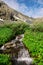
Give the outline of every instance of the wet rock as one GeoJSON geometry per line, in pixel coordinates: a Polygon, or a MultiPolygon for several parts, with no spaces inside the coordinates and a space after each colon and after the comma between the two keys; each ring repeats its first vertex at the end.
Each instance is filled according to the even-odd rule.
{"type": "Polygon", "coordinates": [[[22,41],[22,39],[24,36],[24,34],[16,36],[16,40],[22,41]]]}
{"type": "Polygon", "coordinates": [[[3,52],[4,53],[10,53],[15,51],[15,49],[16,45],[12,43],[10,43],[10,42],[5,44],[0,48],[3,52]]]}
{"type": "Polygon", "coordinates": [[[12,40],[12,41],[3,45],[0,49],[5,53],[17,53],[22,47],[23,49],[23,45],[20,41],[16,40],[12,40]]]}
{"type": "Polygon", "coordinates": [[[12,43],[7,43],[0,48],[3,50],[4,50],[15,47],[16,45],[12,43]]]}

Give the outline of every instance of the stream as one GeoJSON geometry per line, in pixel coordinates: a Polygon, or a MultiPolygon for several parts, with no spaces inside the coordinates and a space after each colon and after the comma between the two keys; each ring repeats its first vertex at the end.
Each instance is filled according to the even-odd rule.
{"type": "MultiPolygon", "coordinates": [[[[13,49],[13,52],[12,52],[12,58],[11,61],[12,61],[12,65],[32,65],[32,62],[33,62],[33,58],[31,58],[28,49],[24,45],[22,41],[22,40],[24,36],[24,34],[16,36],[16,38],[14,40],[11,41],[12,44],[13,44],[13,48],[12,49],[13,49]],[[13,54],[14,51],[16,51],[16,55],[13,54]],[[17,45],[14,47],[14,42],[17,45]],[[13,48],[14,48],[14,49],[13,48]]],[[[1,49],[4,49],[5,50],[4,46],[1,47],[1,49]]],[[[9,46],[6,46],[9,47],[9,46]]],[[[11,47],[10,47],[11,48],[11,47]]],[[[9,49],[9,48],[8,48],[9,49]]]]}

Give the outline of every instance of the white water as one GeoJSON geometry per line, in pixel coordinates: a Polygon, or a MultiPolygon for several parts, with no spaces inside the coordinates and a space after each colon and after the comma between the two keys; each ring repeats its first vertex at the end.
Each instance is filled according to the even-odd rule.
{"type": "MultiPolygon", "coordinates": [[[[33,58],[31,58],[29,53],[28,50],[29,49],[26,49],[22,42],[22,38],[25,36],[23,35],[21,35],[20,36],[17,36],[16,39],[11,41],[11,43],[15,43],[16,40],[17,44],[17,47],[19,44],[20,48],[20,50],[18,52],[17,59],[15,55],[15,57],[13,57],[13,64],[11,65],[31,65],[33,61],[33,58]],[[20,41],[20,43],[18,44],[17,40],[18,41],[20,41]],[[19,37],[21,36],[22,36],[23,37],[19,37]]],[[[5,49],[3,45],[1,48],[2,50],[5,49]]]]}
{"type": "MultiPolygon", "coordinates": [[[[18,53],[17,64],[18,65],[31,65],[33,61],[33,58],[31,58],[29,52],[28,51],[24,46],[22,42],[22,38],[18,40],[21,41],[20,45],[21,43],[23,47],[22,47],[18,53]]],[[[24,37],[24,35],[21,36],[24,37]]],[[[15,38],[18,39],[18,38],[19,37],[15,38]]]]}

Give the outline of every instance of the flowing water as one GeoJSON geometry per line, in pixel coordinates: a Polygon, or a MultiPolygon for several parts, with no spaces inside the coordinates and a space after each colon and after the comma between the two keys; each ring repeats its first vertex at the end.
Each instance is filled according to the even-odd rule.
{"type": "MultiPolygon", "coordinates": [[[[16,45],[16,47],[14,47],[16,50],[13,49],[12,52],[13,50],[17,52],[16,53],[16,55],[12,55],[12,59],[11,62],[12,60],[12,65],[32,65],[33,60],[30,56],[29,51],[28,53],[28,48],[27,50],[22,41],[23,36],[24,37],[23,33],[22,35],[17,36],[14,41],[13,39],[10,43],[13,43],[11,44],[15,43],[16,45]],[[19,48],[19,51],[17,51],[18,50],[19,48]]],[[[5,49],[3,45],[1,48],[1,49],[5,49]]],[[[8,45],[8,47],[9,47],[9,46],[8,45]]],[[[10,48],[11,48],[11,47],[10,46],[10,48]]]]}
{"type": "Polygon", "coordinates": [[[16,40],[20,41],[19,45],[20,44],[19,46],[21,46],[20,50],[19,50],[17,58],[15,58],[15,61],[13,65],[15,64],[16,65],[31,65],[33,61],[33,60],[30,56],[28,51],[25,47],[22,42],[22,37],[23,39],[24,35],[19,35],[21,36],[17,36],[15,40],[18,41],[16,40]]]}

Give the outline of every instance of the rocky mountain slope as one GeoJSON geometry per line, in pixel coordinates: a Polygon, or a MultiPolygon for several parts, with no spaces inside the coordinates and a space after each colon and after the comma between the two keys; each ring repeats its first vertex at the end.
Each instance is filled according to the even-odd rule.
{"type": "Polygon", "coordinates": [[[43,17],[39,18],[35,18],[29,17],[13,9],[8,6],[7,4],[0,0],[0,19],[9,20],[13,20],[13,21],[17,20],[15,21],[19,20],[30,23],[37,22],[43,22],[43,17]]]}
{"type": "Polygon", "coordinates": [[[19,20],[18,19],[23,21],[26,22],[24,21],[31,23],[33,20],[33,18],[26,16],[19,12],[11,8],[5,3],[2,1],[0,1],[0,18],[6,20],[17,20],[15,19],[19,20]]]}

